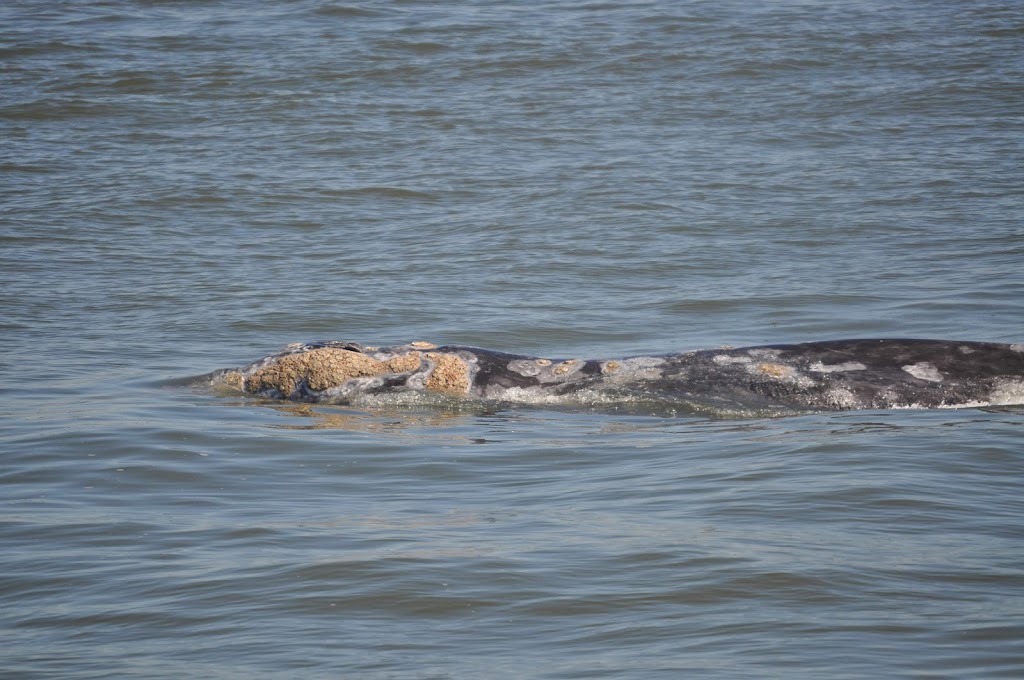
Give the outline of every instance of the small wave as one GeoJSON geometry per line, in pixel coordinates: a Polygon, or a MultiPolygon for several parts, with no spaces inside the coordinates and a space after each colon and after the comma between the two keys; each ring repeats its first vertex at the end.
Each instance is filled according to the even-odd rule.
{"type": "Polygon", "coordinates": [[[383,15],[383,12],[379,11],[351,5],[339,5],[330,4],[317,8],[313,13],[319,16],[338,18],[375,17],[383,15]]]}
{"type": "Polygon", "coordinates": [[[399,187],[383,186],[367,186],[348,189],[333,189],[321,190],[321,194],[327,196],[343,197],[350,196],[378,198],[387,198],[409,200],[435,200],[436,194],[399,187]]]}

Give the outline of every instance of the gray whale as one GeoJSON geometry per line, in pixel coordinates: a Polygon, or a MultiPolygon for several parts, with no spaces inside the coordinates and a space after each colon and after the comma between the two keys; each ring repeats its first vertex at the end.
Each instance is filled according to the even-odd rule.
{"type": "Polygon", "coordinates": [[[358,403],[377,394],[425,393],[510,402],[541,403],[647,400],[716,409],[770,412],[825,410],[910,408],[961,408],[1024,404],[1024,344],[914,339],[858,339],[697,350],[670,354],[603,359],[533,357],[459,345],[438,346],[425,342],[386,347],[365,346],[352,342],[327,341],[291,344],[282,351],[242,367],[218,371],[210,376],[214,384],[265,398],[340,404],[358,403]]]}

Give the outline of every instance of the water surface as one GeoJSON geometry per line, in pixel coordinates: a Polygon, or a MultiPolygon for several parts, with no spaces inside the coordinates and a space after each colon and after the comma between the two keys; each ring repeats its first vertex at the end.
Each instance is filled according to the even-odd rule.
{"type": "Polygon", "coordinates": [[[354,3],[297,0],[260,7],[238,2],[25,2],[0,8],[0,391],[0,625],[5,678],[307,678],[884,677],[1012,678],[1024,675],[1023,450],[1021,410],[855,412],[731,420],[611,409],[401,405],[374,409],[268,404],[189,387],[191,377],[265,356],[290,342],[330,338],[383,345],[425,340],[549,356],[609,356],[846,337],[932,337],[1020,343],[1024,278],[1023,9],[1010,2],[878,2],[354,3]]]}

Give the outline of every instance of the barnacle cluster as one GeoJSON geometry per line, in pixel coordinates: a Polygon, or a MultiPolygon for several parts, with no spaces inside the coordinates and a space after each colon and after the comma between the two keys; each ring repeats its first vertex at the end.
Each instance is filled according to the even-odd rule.
{"type": "Polygon", "coordinates": [[[248,392],[256,393],[273,388],[286,397],[292,394],[304,379],[310,390],[320,391],[336,387],[353,378],[377,376],[388,373],[404,373],[413,371],[421,366],[420,352],[411,352],[381,361],[362,353],[333,347],[326,347],[284,356],[277,361],[259,369],[247,378],[245,387],[248,392]]]}

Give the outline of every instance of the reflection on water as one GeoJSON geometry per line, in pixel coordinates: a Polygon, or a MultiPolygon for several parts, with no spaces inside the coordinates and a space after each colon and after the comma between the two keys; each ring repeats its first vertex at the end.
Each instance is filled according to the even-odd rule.
{"type": "MultiPolygon", "coordinates": [[[[473,415],[466,410],[458,411],[437,410],[425,412],[397,408],[356,411],[320,405],[298,404],[264,403],[263,406],[290,417],[310,421],[302,423],[275,423],[265,426],[270,428],[300,430],[333,429],[369,433],[380,433],[396,436],[408,434],[410,430],[443,431],[471,424],[473,415]]],[[[446,440],[476,444],[487,443],[486,439],[460,437],[455,435],[428,435],[438,440],[446,440]]],[[[416,437],[425,437],[424,432],[417,432],[416,437]]],[[[479,416],[487,412],[481,408],[479,416]]]]}

